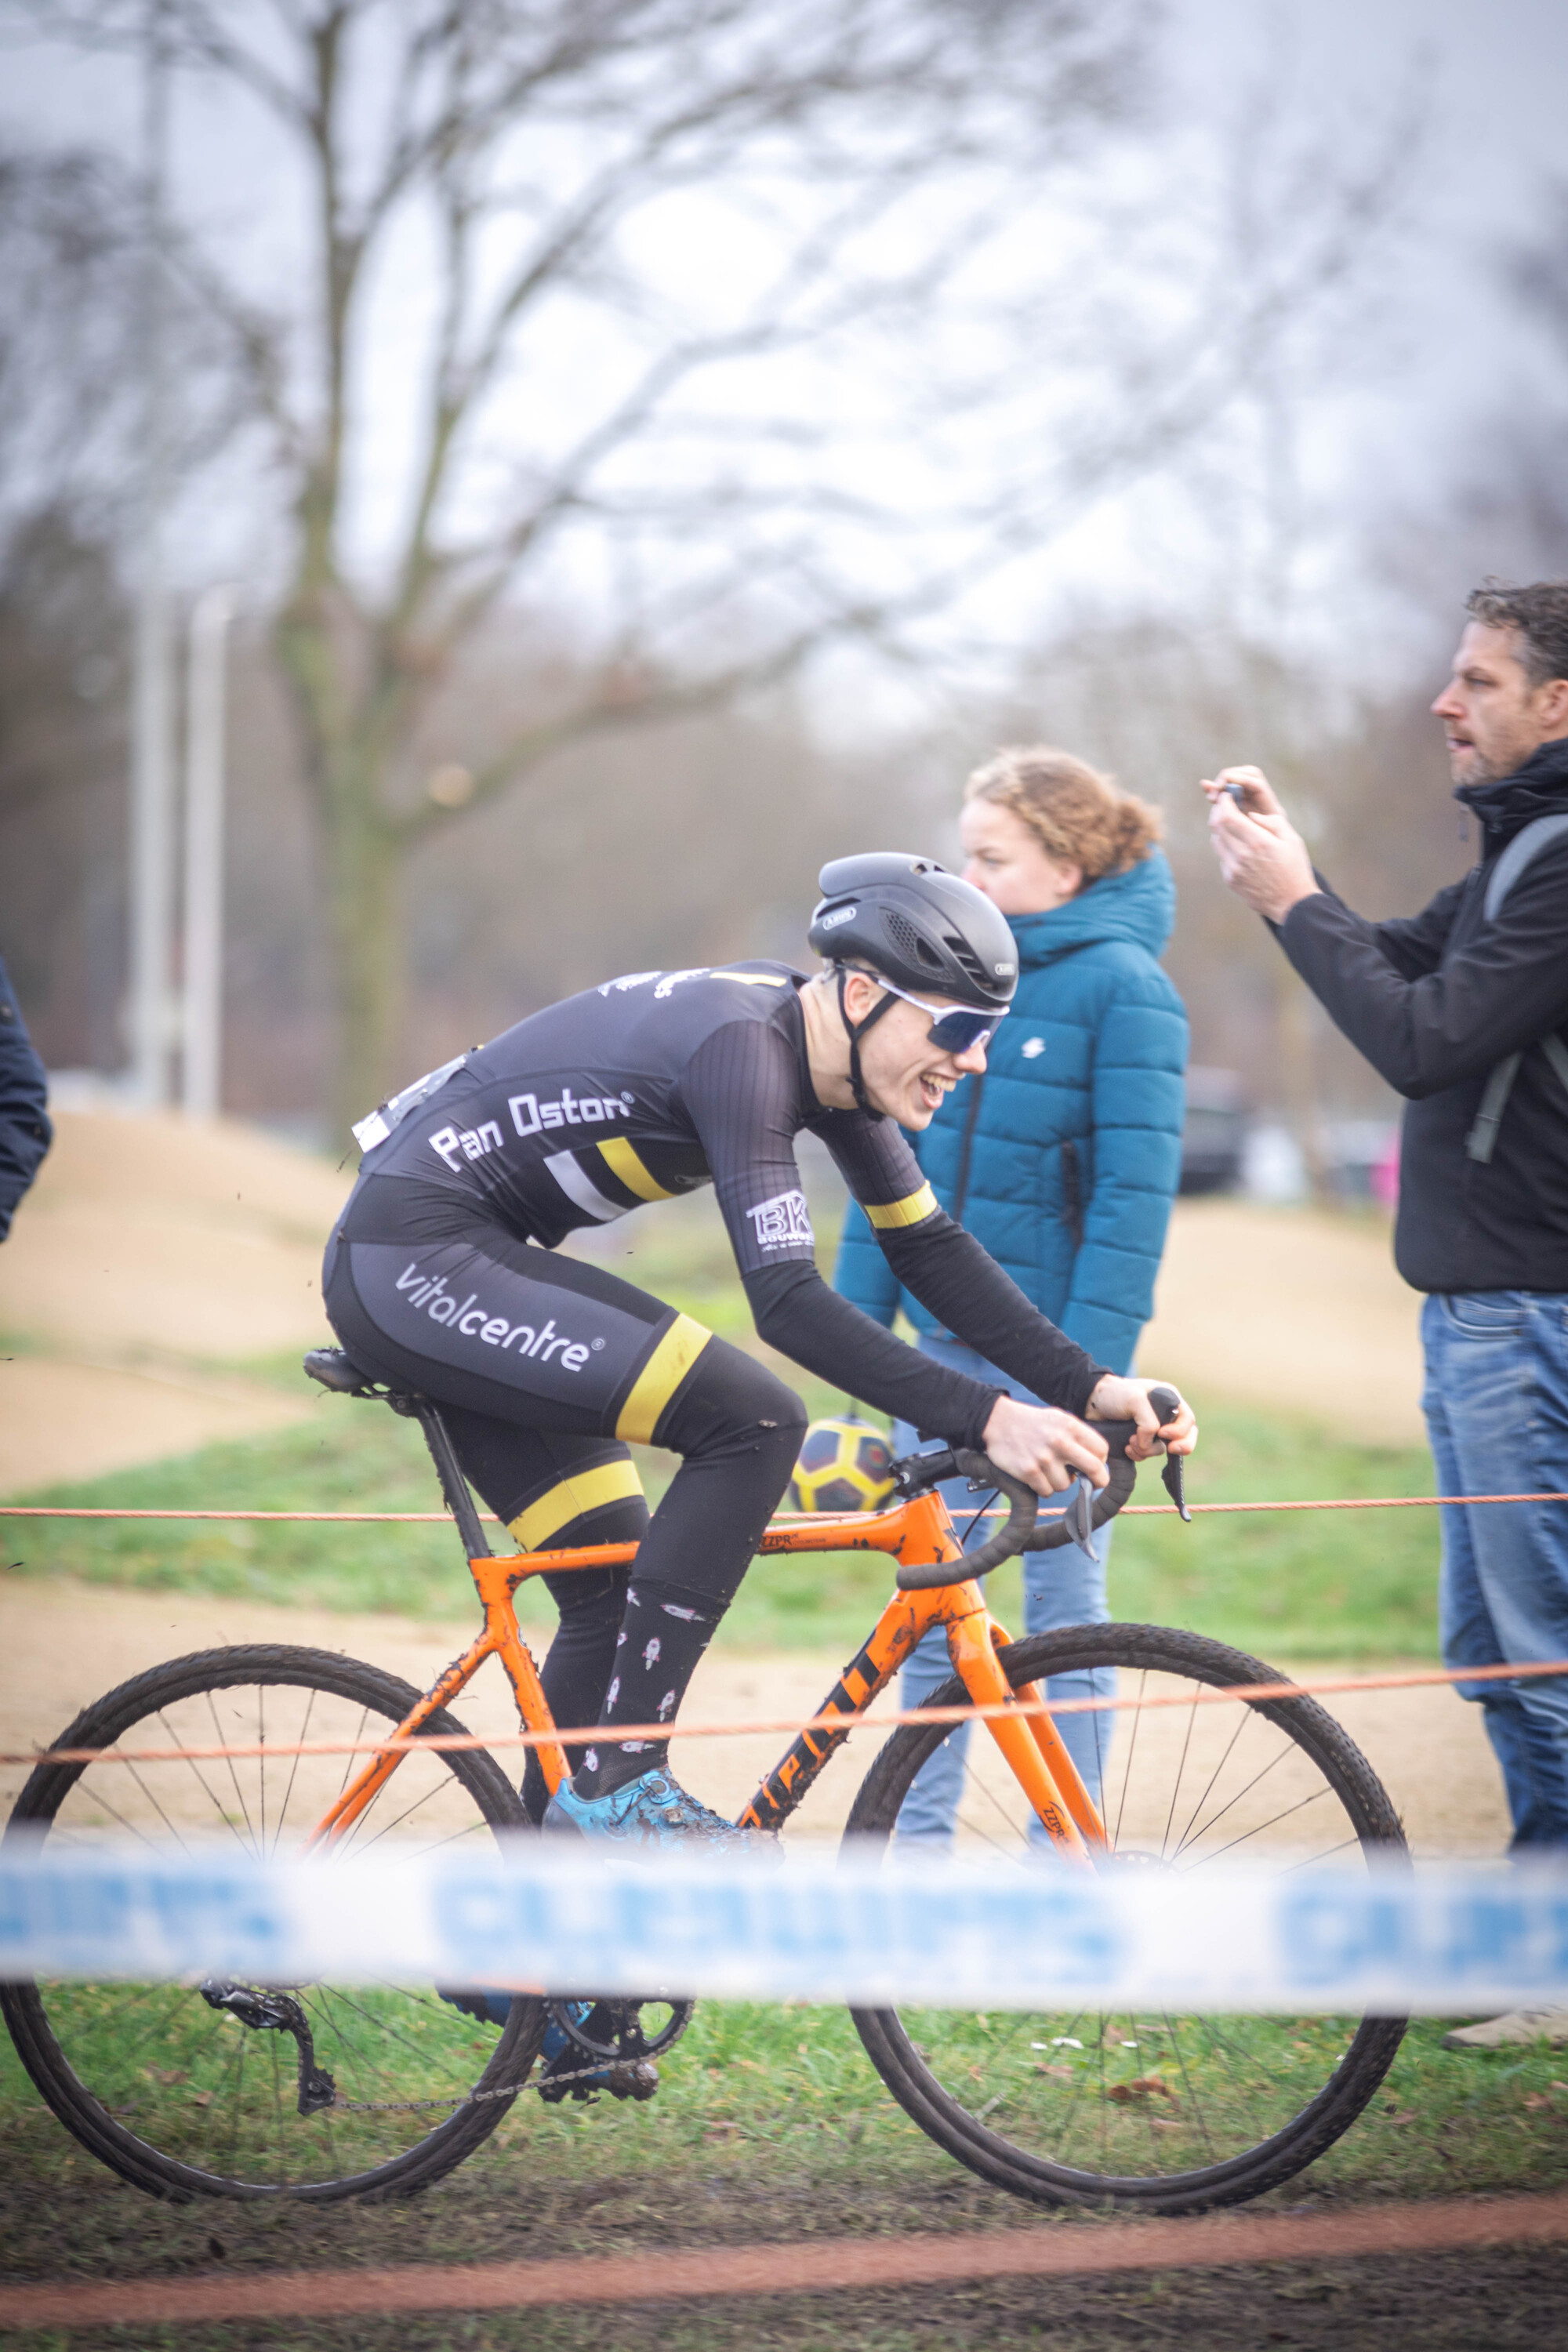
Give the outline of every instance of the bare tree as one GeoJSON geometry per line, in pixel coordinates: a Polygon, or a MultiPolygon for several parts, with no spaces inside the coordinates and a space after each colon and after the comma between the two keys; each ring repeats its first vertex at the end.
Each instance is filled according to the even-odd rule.
{"type": "MultiPolygon", "coordinates": [[[[63,522],[110,545],[123,527],[122,509],[133,487],[141,394],[139,376],[142,218],[133,180],[113,155],[80,148],[38,156],[14,146],[0,152],[0,436],[8,457],[0,503],[0,530],[7,539],[27,536],[37,522],[63,522]]],[[[215,307],[200,257],[186,240],[176,240],[167,255],[169,360],[183,387],[174,457],[185,474],[199,470],[254,413],[252,373],[263,330],[239,304],[215,307]]]]}
{"type": "MultiPolygon", "coordinates": [[[[383,1090],[398,985],[398,878],[412,845],[591,732],[718,704],[849,639],[910,660],[924,625],[1002,560],[1038,546],[1087,501],[1179,446],[1231,395],[1281,320],[1343,267],[1376,202],[1380,167],[1280,236],[1271,266],[1234,293],[1216,245],[1183,247],[1171,206],[1103,216],[1093,203],[1095,151],[1145,103],[1148,19],[1141,0],[156,0],[157,32],[176,68],[256,101],[274,123],[310,193],[300,299],[264,332],[222,249],[205,256],[185,223],[191,275],[229,331],[287,484],[292,532],[274,641],[291,688],[324,854],[343,1031],[333,1110],[341,1123],[383,1090]],[[435,698],[504,604],[593,629],[594,658],[562,666],[560,691],[465,765],[428,740],[435,698]],[[390,367],[406,429],[404,478],[365,488],[368,420],[385,415],[390,367]],[[1162,284],[1148,331],[1134,333],[1109,264],[1116,247],[1162,284]]],[[[134,49],[149,21],[146,0],[11,0],[51,38],[134,49]]]]}

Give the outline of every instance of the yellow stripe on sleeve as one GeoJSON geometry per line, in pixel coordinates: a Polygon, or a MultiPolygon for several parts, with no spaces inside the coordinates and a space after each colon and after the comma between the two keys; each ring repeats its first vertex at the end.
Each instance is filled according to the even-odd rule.
{"type": "Polygon", "coordinates": [[[679,1314],[646,1362],[618,1417],[615,1434],[623,1440],[648,1443],[669,1400],[712,1336],[705,1328],[683,1314],[679,1314]]]}
{"type": "Polygon", "coordinates": [[[631,1143],[626,1138],[617,1138],[599,1144],[597,1148],[605,1162],[616,1178],[641,1201],[648,1202],[669,1199],[676,1196],[658,1183],[631,1143]]]}
{"type": "Polygon", "coordinates": [[[544,1549],[552,1538],[576,1517],[613,1502],[643,1496],[637,1466],[630,1461],[616,1461],[563,1479],[509,1522],[510,1530],[523,1551],[544,1549]]]}
{"type": "Polygon", "coordinates": [[[717,970],[710,976],[726,979],[742,984],[778,989],[785,986],[789,983],[784,976],[725,970],[717,970]]]}
{"type": "Polygon", "coordinates": [[[907,1227],[919,1223],[936,1213],[939,1205],[930,1184],[924,1182],[916,1192],[891,1203],[877,1205],[865,1204],[865,1213],[875,1229],[907,1227]]]}

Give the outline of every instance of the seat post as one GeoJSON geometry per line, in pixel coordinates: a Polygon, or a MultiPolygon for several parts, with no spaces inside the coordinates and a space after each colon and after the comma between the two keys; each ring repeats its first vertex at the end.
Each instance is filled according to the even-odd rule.
{"type": "Polygon", "coordinates": [[[415,1402],[413,1409],[420,1423],[429,1451],[435,1464],[445,1498],[470,1559],[493,1557],[469,1489],[437,1407],[426,1398],[415,1402]]]}

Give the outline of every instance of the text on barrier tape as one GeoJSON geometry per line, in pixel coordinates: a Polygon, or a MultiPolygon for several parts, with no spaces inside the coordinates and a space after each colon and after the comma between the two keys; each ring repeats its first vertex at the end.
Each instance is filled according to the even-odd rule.
{"type": "Polygon", "coordinates": [[[980,1864],[791,1858],[783,1865],[680,1857],[637,1864],[549,1854],[530,1841],[503,1854],[260,1862],[215,1847],[164,1853],[104,1844],[58,1855],[13,1844],[0,1853],[0,1975],[196,1979],[209,1974],[264,1982],[399,1980],[496,1984],[524,1990],[588,1984],[600,1992],[963,2006],[1450,2011],[1568,2000],[1568,1868],[1430,1865],[1413,1872],[1321,1867],[1291,1874],[1114,1867],[1097,1874],[1050,1863],[1000,1870],[980,1864]]]}

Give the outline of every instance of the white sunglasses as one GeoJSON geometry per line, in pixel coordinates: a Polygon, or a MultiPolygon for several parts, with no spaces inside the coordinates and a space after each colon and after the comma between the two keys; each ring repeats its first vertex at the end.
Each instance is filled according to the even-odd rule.
{"type": "Polygon", "coordinates": [[[921,1000],[890,982],[879,971],[870,975],[890,994],[925,1013],[931,1021],[928,1040],[942,1051],[959,1055],[988,1045],[1009,1007],[983,1012],[956,1008],[940,1013],[921,1000]]]}

